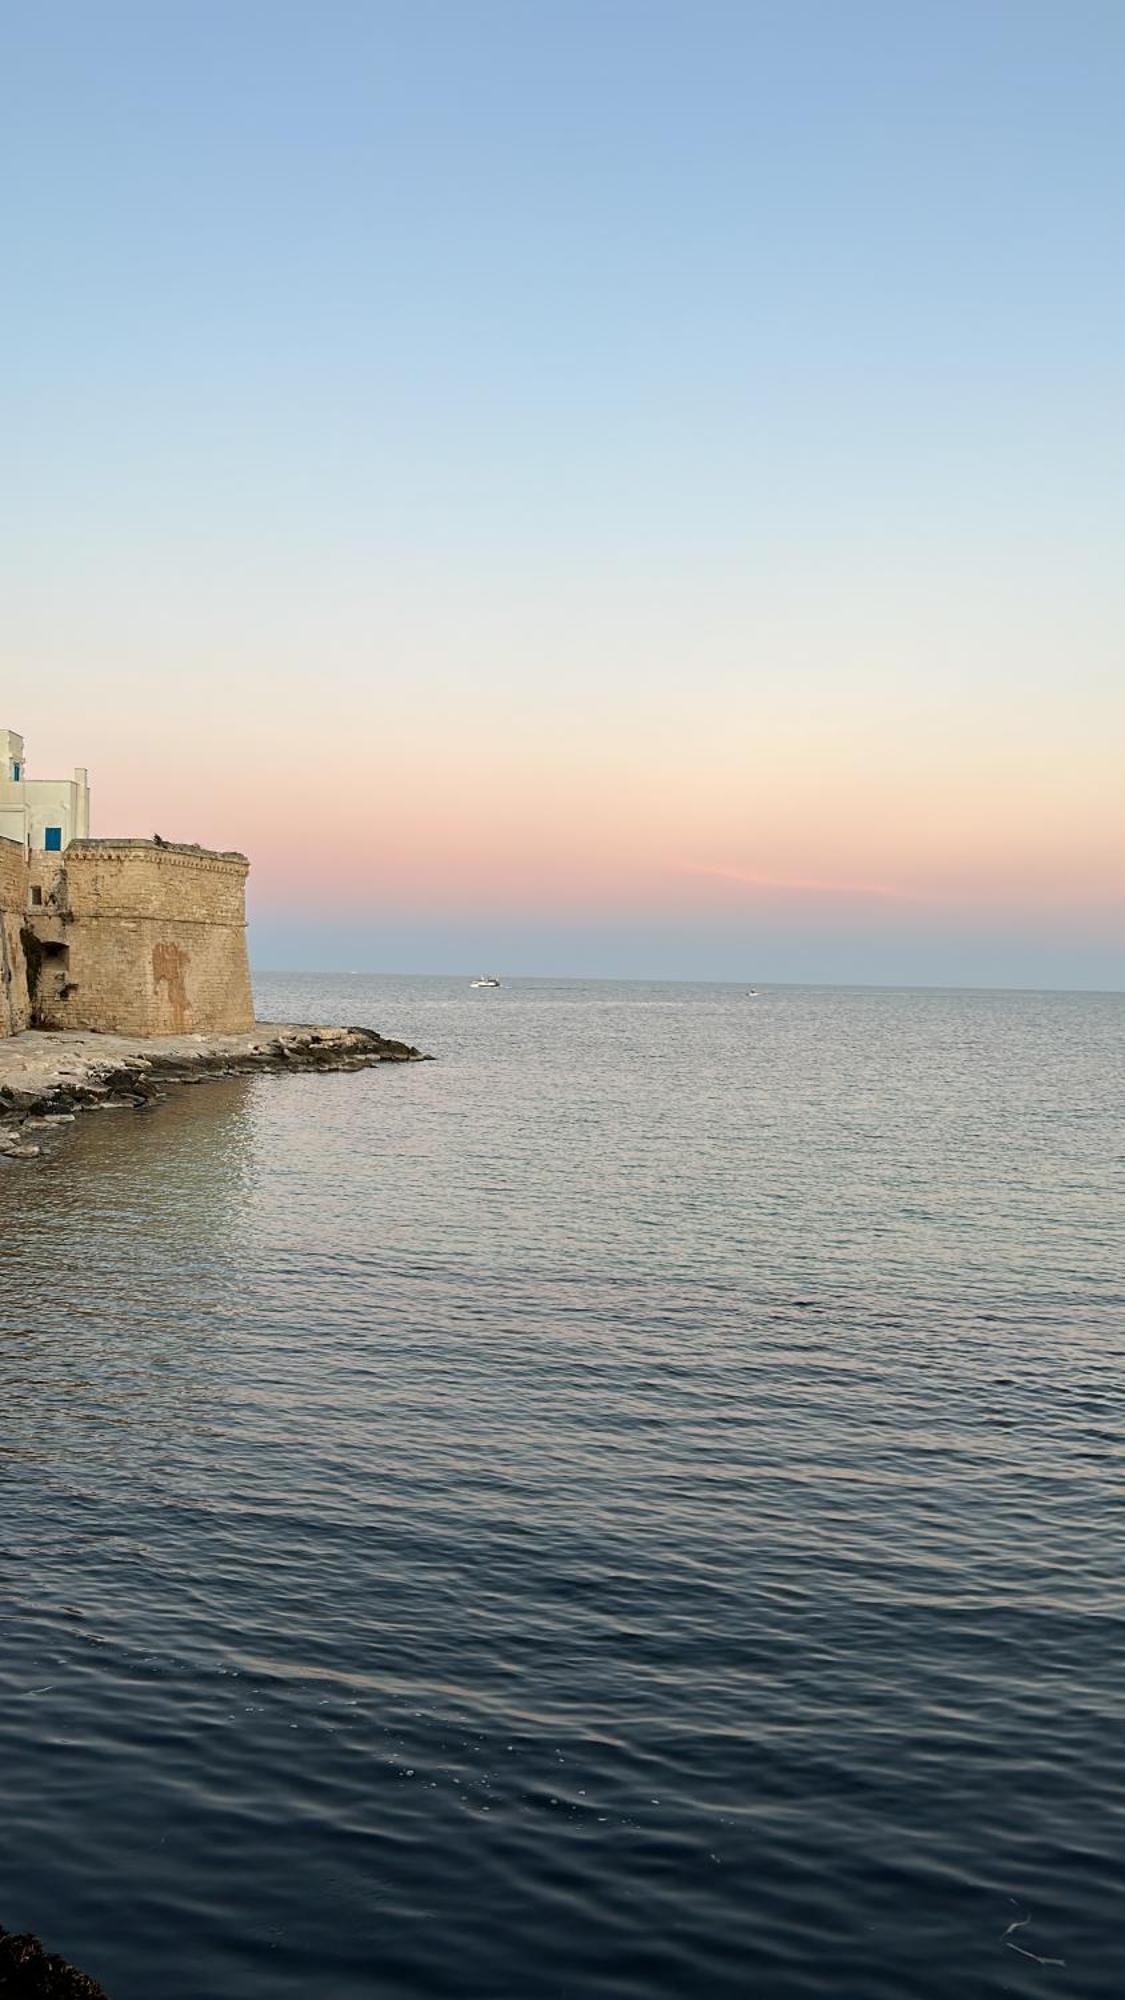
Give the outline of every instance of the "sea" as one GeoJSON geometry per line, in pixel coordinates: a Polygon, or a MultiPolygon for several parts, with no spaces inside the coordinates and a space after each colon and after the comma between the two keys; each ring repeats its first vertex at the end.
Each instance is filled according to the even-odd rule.
{"type": "Polygon", "coordinates": [[[273,1020],[362,1023],[420,1045],[437,1060],[347,1074],[236,1078],[180,1090],[152,1111],[86,1116],[34,1162],[0,1169],[0,1924],[34,1931],[123,2000],[985,2000],[1122,2000],[1125,1974],[1125,996],[1087,994],[864,990],[523,980],[474,991],[465,978],[259,977],[258,1011],[273,1020]]]}

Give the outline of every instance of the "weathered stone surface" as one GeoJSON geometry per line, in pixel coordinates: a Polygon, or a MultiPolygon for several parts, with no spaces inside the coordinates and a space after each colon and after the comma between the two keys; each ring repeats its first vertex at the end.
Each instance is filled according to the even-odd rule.
{"type": "Polygon", "coordinates": [[[244,855],[152,840],[77,839],[61,853],[26,852],[20,843],[0,837],[0,1036],[18,1033],[30,1025],[118,1032],[134,1035],[249,1032],[253,1027],[253,1006],[245,937],[245,882],[249,866],[244,855]]]}
{"type": "Polygon", "coordinates": [[[8,839],[0,839],[0,1036],[16,1033],[29,1026],[31,1009],[22,932],[28,896],[28,866],[23,847],[8,839]]]}
{"type": "MultiPolygon", "coordinates": [[[[44,1026],[90,1028],[136,1035],[246,1032],[253,1028],[253,1007],[245,939],[245,856],[172,843],[122,839],[73,840],[40,884],[43,900],[26,918],[29,981],[35,945],[39,954],[31,1002],[33,1020],[44,1026]]],[[[45,857],[33,856],[30,870],[42,872],[45,857]]]]}
{"type": "Polygon", "coordinates": [[[59,1956],[47,1953],[38,1939],[30,1934],[11,1934],[0,1925],[0,2000],[108,2000],[104,1989],[92,1978],[74,1968],[59,1956]]]}

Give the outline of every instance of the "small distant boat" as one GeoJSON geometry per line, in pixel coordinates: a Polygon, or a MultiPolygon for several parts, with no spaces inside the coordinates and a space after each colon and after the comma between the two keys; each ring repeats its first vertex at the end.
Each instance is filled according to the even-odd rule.
{"type": "Polygon", "coordinates": [[[484,988],[500,988],[501,980],[497,977],[489,975],[477,977],[470,981],[470,986],[475,989],[484,988]]]}
{"type": "Polygon", "coordinates": [[[746,997],[754,998],[759,997],[758,993],[758,989],[754,988],[755,989],[748,989],[747,992],[746,997]]]}

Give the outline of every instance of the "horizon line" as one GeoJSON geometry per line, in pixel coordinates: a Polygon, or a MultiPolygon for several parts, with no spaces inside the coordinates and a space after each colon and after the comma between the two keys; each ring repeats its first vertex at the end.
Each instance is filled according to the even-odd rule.
{"type": "MultiPolygon", "coordinates": [[[[1005,983],[944,983],[907,981],[788,980],[714,977],[672,978],[664,976],[558,973],[512,973],[504,975],[505,982],[547,984],[556,983],[734,987],[744,991],[753,986],[758,992],[807,991],[974,993],[1000,993],[1117,998],[1125,1000],[1125,987],[1024,985],[1005,983]]],[[[451,971],[385,970],[369,968],[262,966],[251,963],[251,977],[422,979],[462,980],[474,976],[468,965],[451,971]]]]}

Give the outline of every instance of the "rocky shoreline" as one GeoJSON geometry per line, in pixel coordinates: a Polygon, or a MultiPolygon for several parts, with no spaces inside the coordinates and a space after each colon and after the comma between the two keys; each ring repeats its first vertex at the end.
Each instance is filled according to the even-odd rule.
{"type": "Polygon", "coordinates": [[[385,1062],[415,1062],[431,1059],[412,1046],[363,1027],[318,1027],[259,1023],[248,1034],[216,1036],[193,1035],[138,1038],[92,1032],[32,1030],[0,1040],[0,1165],[40,1157],[46,1143],[86,1112],[147,1108],[166,1097],[170,1088],[222,1077],[277,1073],[360,1070],[385,1062]]]}
{"type": "Polygon", "coordinates": [[[107,2000],[104,1990],[96,1981],[79,1971],[58,1955],[48,1954],[38,1939],[30,1933],[12,1935],[0,1925],[0,2000],[107,2000]]]}

